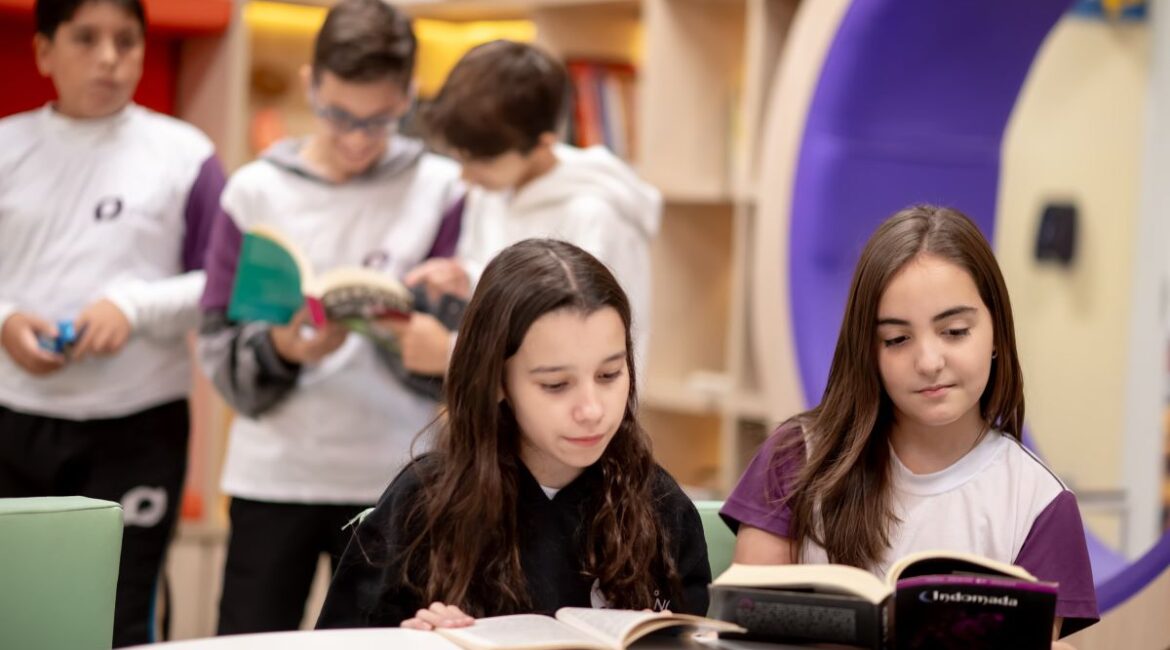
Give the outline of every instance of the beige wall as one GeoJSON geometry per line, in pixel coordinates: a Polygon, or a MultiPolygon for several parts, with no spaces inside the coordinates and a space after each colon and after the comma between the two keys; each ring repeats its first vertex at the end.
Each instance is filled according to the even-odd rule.
{"type": "Polygon", "coordinates": [[[1122,486],[1122,450],[1133,259],[1142,164],[1145,101],[1150,58],[1149,27],[1145,24],[1118,24],[1067,17],[1057,26],[1041,50],[1012,117],[1004,145],[996,247],[1011,292],[1026,383],[1028,419],[1044,456],[1057,472],[1081,488],[1109,488],[1122,486]],[[1078,251],[1074,265],[1067,269],[1035,263],[1032,254],[1040,212],[1045,201],[1071,198],[1080,208],[1078,251]]]}

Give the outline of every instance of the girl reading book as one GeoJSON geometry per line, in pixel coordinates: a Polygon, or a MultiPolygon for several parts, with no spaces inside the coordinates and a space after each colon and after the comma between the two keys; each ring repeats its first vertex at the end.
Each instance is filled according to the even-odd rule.
{"type": "Polygon", "coordinates": [[[416,459],[395,478],[373,511],[358,524],[333,579],[317,627],[404,626],[424,629],[471,624],[471,618],[524,612],[551,613],[562,606],[665,609],[705,614],[710,573],[701,523],[695,507],[668,474],[653,462],[648,438],[636,420],[636,374],[632,359],[629,301],[612,274],[592,256],[571,244],[552,240],[525,240],[502,251],[487,267],[466,312],[445,385],[446,413],[438,422],[434,451],[416,459]]]}
{"type": "Polygon", "coordinates": [[[911,552],[940,549],[966,552],[1022,566],[1041,580],[1059,583],[1057,632],[1064,636],[1097,620],[1095,590],[1075,495],[1020,443],[1024,414],[1023,386],[1008,292],[991,248],[973,222],[956,210],[919,205],[897,213],[881,225],[864,248],[856,268],[826,388],[819,405],[784,422],[758,452],[720,513],[738,535],[734,561],[745,564],[834,563],[854,565],[881,575],[899,558],[911,552]]]}

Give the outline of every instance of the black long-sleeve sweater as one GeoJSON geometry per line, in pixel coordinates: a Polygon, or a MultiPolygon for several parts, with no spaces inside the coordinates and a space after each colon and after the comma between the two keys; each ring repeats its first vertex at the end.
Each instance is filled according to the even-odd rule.
{"type": "MultiPolygon", "coordinates": [[[[328,628],[397,626],[427,604],[421,601],[420,595],[403,583],[399,554],[413,539],[414,532],[404,530],[403,521],[422,490],[421,478],[438,458],[428,454],[405,468],[383,494],[374,510],[357,526],[335,574],[316,627],[328,628]]],[[[550,499],[532,475],[520,465],[517,505],[521,533],[520,555],[533,612],[551,614],[561,606],[593,607],[594,582],[582,574],[584,531],[599,491],[600,472],[594,465],[550,499]]],[[[656,576],[659,587],[655,601],[639,605],[646,608],[705,615],[708,604],[707,586],[711,579],[706,546],[701,521],[692,502],[665,471],[657,467],[653,491],[655,508],[681,579],[682,593],[674,595],[664,576],[656,576]]],[[[492,611],[489,602],[487,616],[510,612],[492,611]]],[[[646,558],[646,570],[652,570],[651,558],[646,558]]]]}

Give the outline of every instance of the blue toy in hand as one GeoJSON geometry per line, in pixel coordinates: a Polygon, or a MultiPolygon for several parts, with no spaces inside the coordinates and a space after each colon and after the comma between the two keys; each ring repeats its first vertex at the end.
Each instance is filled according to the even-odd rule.
{"type": "Polygon", "coordinates": [[[76,343],[78,338],[72,321],[59,321],[57,324],[58,335],[56,337],[40,336],[38,338],[39,343],[42,348],[58,354],[68,354],[76,343]]]}

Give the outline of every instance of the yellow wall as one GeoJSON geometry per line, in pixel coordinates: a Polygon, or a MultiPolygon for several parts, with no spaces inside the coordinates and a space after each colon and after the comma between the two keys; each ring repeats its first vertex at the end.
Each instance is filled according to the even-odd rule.
{"type": "Polygon", "coordinates": [[[1041,50],[1012,117],[1004,145],[996,247],[1011,292],[1026,383],[1028,419],[1044,456],[1057,472],[1081,488],[1110,488],[1122,485],[1122,441],[1132,266],[1138,207],[1145,101],[1150,59],[1149,27],[1145,24],[1113,24],[1068,17],[1057,26],[1041,50]],[[1045,201],[1072,199],[1080,209],[1077,258],[1070,269],[1038,264],[1032,257],[1039,217],[1045,201]]]}

